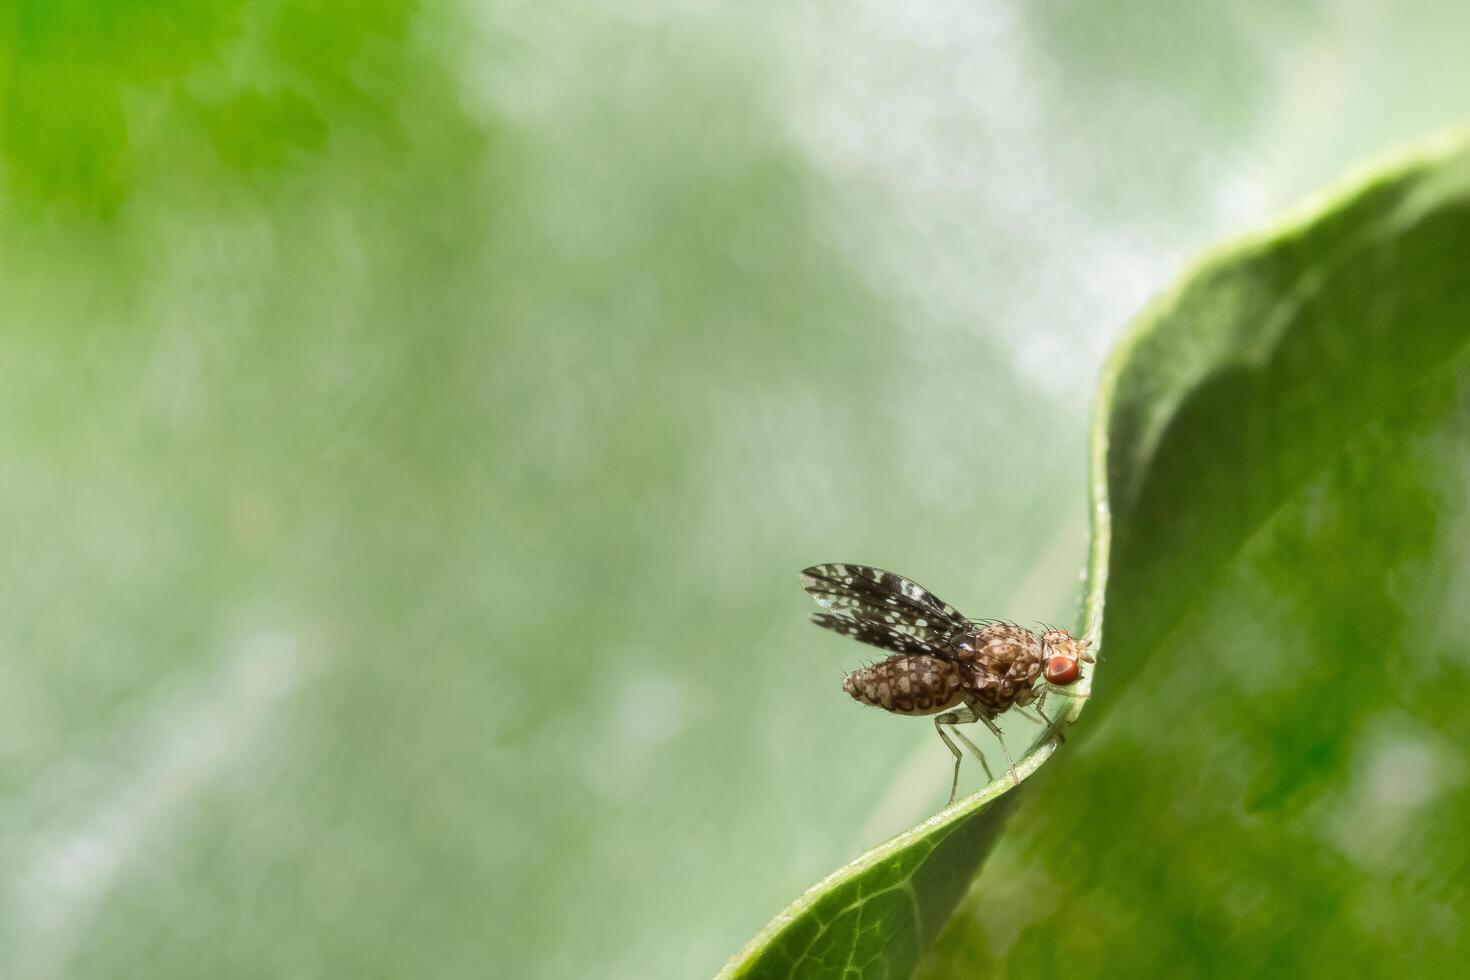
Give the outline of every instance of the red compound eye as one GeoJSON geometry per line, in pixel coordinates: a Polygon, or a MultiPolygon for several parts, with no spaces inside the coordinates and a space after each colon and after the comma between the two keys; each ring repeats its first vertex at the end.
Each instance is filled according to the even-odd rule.
{"type": "Polygon", "coordinates": [[[1074,658],[1063,656],[1052,656],[1047,659],[1045,665],[1045,676],[1047,681],[1053,685],[1062,686],[1071,685],[1078,680],[1080,673],[1078,662],[1074,658]]]}

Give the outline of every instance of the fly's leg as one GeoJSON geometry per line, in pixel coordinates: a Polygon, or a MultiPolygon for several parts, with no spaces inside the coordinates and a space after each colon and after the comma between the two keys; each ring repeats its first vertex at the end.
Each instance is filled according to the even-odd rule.
{"type": "Polygon", "coordinates": [[[953,726],[959,722],[959,716],[952,711],[944,714],[936,716],[934,722],[936,731],[953,755],[955,759],[951,793],[946,806],[952,805],[955,801],[957,793],[957,785],[962,755],[960,750],[945,732],[943,726],[947,724],[953,726]]]}
{"type": "Polygon", "coordinates": [[[950,738],[951,734],[960,740],[975,756],[986,773],[987,781],[993,781],[994,776],[983,753],[971,740],[958,730],[957,725],[973,723],[981,717],[975,710],[967,705],[962,711],[950,711],[935,717],[935,727],[941,738],[955,756],[955,768],[949,804],[953,804],[957,793],[957,782],[962,758],[962,754],[950,738]],[[942,726],[949,726],[950,730],[947,734],[942,726]]]}
{"type": "MultiPolygon", "coordinates": [[[[1042,689],[1041,695],[1031,708],[1045,725],[1049,729],[1054,729],[1054,722],[1042,709],[1045,699],[1050,688],[1048,687],[1042,689]]],[[[1059,728],[1055,728],[1055,734],[1059,743],[1064,743],[1066,739],[1063,731],[1059,728]]]]}
{"type": "Polygon", "coordinates": [[[994,781],[994,776],[982,751],[966,736],[956,728],[951,731],[956,738],[960,739],[963,743],[974,755],[980,763],[986,774],[987,782],[994,781]]]}
{"type": "Polygon", "coordinates": [[[1058,742],[1063,743],[1067,740],[1064,731],[1060,728],[1055,726],[1053,720],[1038,708],[1037,713],[1047,728],[1053,732],[1058,742]]]}
{"type": "Polygon", "coordinates": [[[982,715],[981,719],[997,738],[1008,761],[1010,774],[1015,785],[1019,786],[1019,777],[1014,760],[1004,742],[1002,731],[991,718],[982,715]]]}
{"type": "MultiPolygon", "coordinates": [[[[1038,707],[1016,709],[1023,717],[1041,724],[1049,730],[1052,726],[1052,720],[1038,707]]],[[[1053,732],[1059,742],[1065,742],[1065,736],[1059,728],[1053,732]]]]}

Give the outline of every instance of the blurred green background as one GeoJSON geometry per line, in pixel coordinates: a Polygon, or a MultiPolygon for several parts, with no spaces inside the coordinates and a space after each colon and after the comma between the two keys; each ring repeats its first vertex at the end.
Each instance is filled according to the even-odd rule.
{"type": "Polygon", "coordinates": [[[1362,159],[1461,119],[1470,103],[1462,50],[1470,9],[1455,3],[1247,3],[1206,10],[1161,3],[708,5],[690,3],[104,2],[13,1],[0,8],[0,446],[0,975],[8,977],[706,976],[803,886],[944,802],[949,758],[927,725],[857,710],[838,685],[863,652],[809,626],[794,571],[816,560],[857,560],[909,573],[970,614],[1069,621],[1085,546],[1084,433],[1097,367],[1122,325],[1205,244],[1259,223],[1362,159]]]}

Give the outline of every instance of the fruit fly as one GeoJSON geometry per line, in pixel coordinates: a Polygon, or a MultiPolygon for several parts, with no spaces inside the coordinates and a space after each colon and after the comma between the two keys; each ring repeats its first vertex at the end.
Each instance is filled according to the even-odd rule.
{"type": "MultiPolygon", "coordinates": [[[[801,584],[822,609],[810,617],[818,625],[890,652],[889,658],[849,673],[843,689],[857,701],[900,715],[934,716],[935,729],[956,760],[949,803],[955,800],[962,754],[949,735],[958,738],[975,754],[989,778],[994,778],[981,750],[955,727],[981,720],[999,740],[1003,734],[994,719],[1009,709],[1031,707],[1047,725],[1051,721],[1041,710],[1047,690],[1068,688],[1081,678],[1081,664],[1095,661],[1087,640],[1077,640],[1064,630],[1047,627],[1039,633],[1009,622],[969,619],[916,583],[894,573],[862,565],[833,563],[811,566],[801,573],[801,584]]],[[[1013,759],[1001,739],[1013,780],[1019,782],[1013,759]]]]}

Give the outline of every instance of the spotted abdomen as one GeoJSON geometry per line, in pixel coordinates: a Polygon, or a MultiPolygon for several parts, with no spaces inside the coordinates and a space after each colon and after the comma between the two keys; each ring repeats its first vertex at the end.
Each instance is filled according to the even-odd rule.
{"type": "Polygon", "coordinates": [[[954,706],[961,700],[962,678],[959,667],[955,664],[929,657],[895,655],[880,663],[853,672],[844,680],[844,690],[856,700],[897,714],[916,715],[931,714],[954,706]]]}

